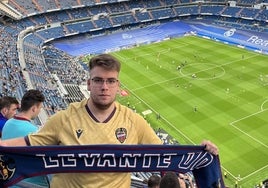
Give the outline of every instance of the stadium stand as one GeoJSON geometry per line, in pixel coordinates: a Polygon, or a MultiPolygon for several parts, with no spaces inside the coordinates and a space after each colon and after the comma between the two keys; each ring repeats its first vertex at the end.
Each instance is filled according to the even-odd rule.
{"type": "MultiPolygon", "coordinates": [[[[68,103],[81,100],[85,95],[78,86],[83,85],[87,76],[84,68],[77,56],[85,54],[95,54],[132,46],[137,44],[162,40],[172,35],[167,36],[160,28],[166,26],[173,29],[169,23],[181,20],[198,20],[218,27],[216,32],[221,31],[222,26],[261,33],[267,33],[268,10],[267,9],[268,1],[258,0],[240,0],[233,4],[223,0],[215,0],[194,2],[190,0],[156,0],[150,0],[146,1],[138,0],[125,1],[109,0],[102,1],[70,0],[45,1],[37,0],[33,1],[21,0],[0,1],[0,38],[0,76],[0,94],[15,96],[20,99],[27,89],[34,88],[43,90],[46,97],[45,108],[38,119],[40,125],[51,115],[58,110],[66,108],[68,103]],[[90,53],[81,48],[77,54],[68,54],[56,47],[62,41],[57,39],[71,39],[75,36],[87,37],[94,41],[100,40],[99,36],[119,35],[123,31],[129,31],[129,35],[124,35],[125,39],[135,36],[139,38],[138,42],[132,39],[130,43],[125,43],[118,45],[118,40],[110,46],[99,46],[90,49],[90,53]]],[[[144,187],[144,182],[151,173],[133,172],[132,187],[144,187]]],[[[209,36],[215,28],[200,23],[194,30],[205,36],[209,36]]],[[[262,45],[245,42],[244,46],[248,46],[267,54],[267,44],[262,45]]],[[[156,132],[168,144],[173,143],[178,144],[161,131],[156,132]]],[[[241,43],[241,41],[232,40],[234,44],[241,43]]],[[[180,34],[176,33],[173,37],[181,35],[184,31],[180,34]]]]}

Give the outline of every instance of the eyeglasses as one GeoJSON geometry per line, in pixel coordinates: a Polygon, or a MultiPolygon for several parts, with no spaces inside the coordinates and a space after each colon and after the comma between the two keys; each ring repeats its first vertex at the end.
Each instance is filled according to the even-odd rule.
{"type": "Polygon", "coordinates": [[[105,79],[99,78],[94,78],[90,79],[92,80],[94,85],[100,87],[105,83],[108,87],[113,88],[111,87],[115,87],[118,82],[118,79],[112,78],[105,79]]]}

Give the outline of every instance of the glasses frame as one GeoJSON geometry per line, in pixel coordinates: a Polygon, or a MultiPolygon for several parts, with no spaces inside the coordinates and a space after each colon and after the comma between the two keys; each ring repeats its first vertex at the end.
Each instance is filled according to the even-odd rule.
{"type": "Polygon", "coordinates": [[[92,82],[94,86],[98,87],[102,87],[104,83],[110,88],[112,88],[116,87],[116,85],[119,81],[118,79],[114,78],[109,78],[105,79],[97,77],[92,78],[90,79],[92,82]]]}

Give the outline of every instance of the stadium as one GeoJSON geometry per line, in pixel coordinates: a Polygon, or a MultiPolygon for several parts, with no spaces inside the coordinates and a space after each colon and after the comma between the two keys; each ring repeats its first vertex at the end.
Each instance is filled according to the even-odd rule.
{"type": "MultiPolygon", "coordinates": [[[[250,188],[257,187],[268,187],[268,160],[267,115],[268,57],[268,26],[268,0],[245,0],[231,1],[211,0],[207,1],[179,0],[97,0],[93,1],[77,0],[1,0],[0,5],[0,19],[1,47],[0,56],[1,75],[0,84],[1,96],[9,95],[21,99],[26,90],[33,88],[42,90],[46,97],[43,110],[36,121],[37,125],[42,125],[48,117],[58,111],[67,107],[69,103],[81,100],[89,95],[86,88],[86,81],[88,77],[87,59],[99,53],[111,53],[122,62],[121,92],[117,99],[145,117],[165,144],[198,144],[205,138],[213,141],[220,149],[221,166],[226,186],[250,188]]],[[[143,187],[151,173],[136,172],[132,176],[132,187],[143,187]]]]}

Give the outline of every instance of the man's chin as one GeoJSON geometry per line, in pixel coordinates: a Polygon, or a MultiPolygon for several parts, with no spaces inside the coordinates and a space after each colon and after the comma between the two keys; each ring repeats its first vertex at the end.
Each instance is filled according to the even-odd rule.
{"type": "Polygon", "coordinates": [[[110,108],[113,103],[97,103],[95,104],[96,108],[103,110],[105,110],[109,108],[109,106],[110,108]]]}

